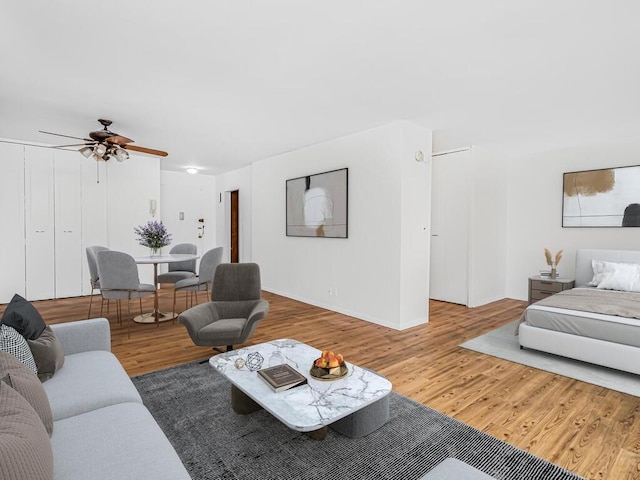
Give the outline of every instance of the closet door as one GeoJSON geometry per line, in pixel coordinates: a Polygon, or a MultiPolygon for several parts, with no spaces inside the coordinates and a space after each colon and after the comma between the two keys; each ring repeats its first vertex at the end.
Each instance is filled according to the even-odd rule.
{"type": "Polygon", "coordinates": [[[471,179],[471,151],[434,157],[432,165],[432,202],[430,272],[430,298],[464,305],[468,305],[469,285],[469,254],[471,179]]]}
{"type": "Polygon", "coordinates": [[[0,248],[0,264],[2,268],[2,275],[0,275],[0,303],[8,303],[15,293],[25,297],[25,221],[24,198],[24,146],[14,144],[0,143],[0,178],[5,179],[0,190],[0,225],[2,225],[2,248],[0,248]]]}
{"type": "Polygon", "coordinates": [[[91,294],[90,279],[86,255],[86,247],[95,245],[108,246],[107,231],[107,179],[106,166],[107,162],[81,158],[81,165],[82,187],[81,197],[82,239],[81,254],[83,267],[82,272],[82,294],[87,295],[91,294]]]}
{"type": "Polygon", "coordinates": [[[53,150],[39,147],[25,146],[25,199],[26,265],[26,299],[31,300],[49,299],[55,297],[55,245],[54,222],[54,183],[53,150]]]}
{"type": "Polygon", "coordinates": [[[60,298],[82,295],[82,254],[81,231],[81,161],[86,159],[74,151],[54,150],[55,206],[55,297],[60,298]]]}

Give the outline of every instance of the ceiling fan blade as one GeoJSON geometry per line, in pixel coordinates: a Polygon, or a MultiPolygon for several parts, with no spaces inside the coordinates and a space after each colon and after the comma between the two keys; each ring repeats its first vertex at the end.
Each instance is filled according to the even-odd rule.
{"type": "Polygon", "coordinates": [[[150,154],[151,155],[161,156],[164,157],[168,156],[168,153],[163,151],[133,145],[125,144],[126,145],[122,145],[122,148],[133,151],[150,154]]]}
{"type": "Polygon", "coordinates": [[[96,144],[96,142],[92,143],[85,143],[75,144],[61,145],[51,146],[47,148],[63,148],[81,146],[92,146],[96,144]]]}
{"type": "Polygon", "coordinates": [[[86,141],[88,142],[92,142],[95,140],[90,139],[72,136],[65,135],[56,133],[43,131],[38,131],[41,133],[58,136],[69,138],[86,141]]]}
{"type": "Polygon", "coordinates": [[[107,142],[113,143],[122,146],[129,143],[134,142],[134,140],[128,138],[120,135],[114,135],[114,136],[107,138],[106,139],[107,142]]]}

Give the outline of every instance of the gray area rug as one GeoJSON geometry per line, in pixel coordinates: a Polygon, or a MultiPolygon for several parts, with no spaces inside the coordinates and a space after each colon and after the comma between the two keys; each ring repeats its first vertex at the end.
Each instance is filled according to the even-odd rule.
{"type": "Polygon", "coordinates": [[[589,383],[636,396],[640,396],[640,376],[555,355],[528,349],[520,349],[517,336],[514,335],[518,320],[498,328],[464,343],[459,346],[475,351],[572,378],[589,383]]]}
{"type": "Polygon", "coordinates": [[[565,480],[582,478],[557,466],[509,445],[392,391],[390,399],[390,420],[385,426],[364,438],[350,439],[330,430],[325,441],[314,441],[306,435],[289,429],[264,410],[247,415],[237,415],[230,408],[230,384],[207,364],[192,363],[136,377],[133,380],[147,406],[173,445],[194,480],[230,479],[239,480],[274,479],[417,479],[447,457],[456,457],[499,479],[565,480]]]}

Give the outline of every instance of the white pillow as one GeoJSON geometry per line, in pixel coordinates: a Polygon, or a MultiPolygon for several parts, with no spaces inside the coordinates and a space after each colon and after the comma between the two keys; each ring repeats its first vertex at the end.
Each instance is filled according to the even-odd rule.
{"type": "Polygon", "coordinates": [[[604,277],[605,275],[605,264],[606,262],[602,260],[592,259],[592,267],[594,275],[592,279],[588,284],[589,286],[593,286],[597,287],[604,277]]]}
{"type": "Polygon", "coordinates": [[[37,375],[37,369],[35,361],[31,351],[25,338],[12,327],[4,324],[0,324],[0,349],[14,356],[32,370],[37,375]]]}
{"type": "Polygon", "coordinates": [[[619,290],[624,291],[640,292],[640,264],[615,263],[604,261],[604,265],[602,278],[597,287],[599,289],[619,290]]]}

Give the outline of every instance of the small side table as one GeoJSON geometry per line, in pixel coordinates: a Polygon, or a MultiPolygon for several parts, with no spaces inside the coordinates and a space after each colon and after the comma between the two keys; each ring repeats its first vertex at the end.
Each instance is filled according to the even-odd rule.
{"type": "Polygon", "coordinates": [[[554,279],[548,277],[534,276],[529,277],[528,300],[529,304],[530,304],[564,290],[570,289],[574,287],[574,279],[570,278],[563,278],[559,277],[554,279]]]}

